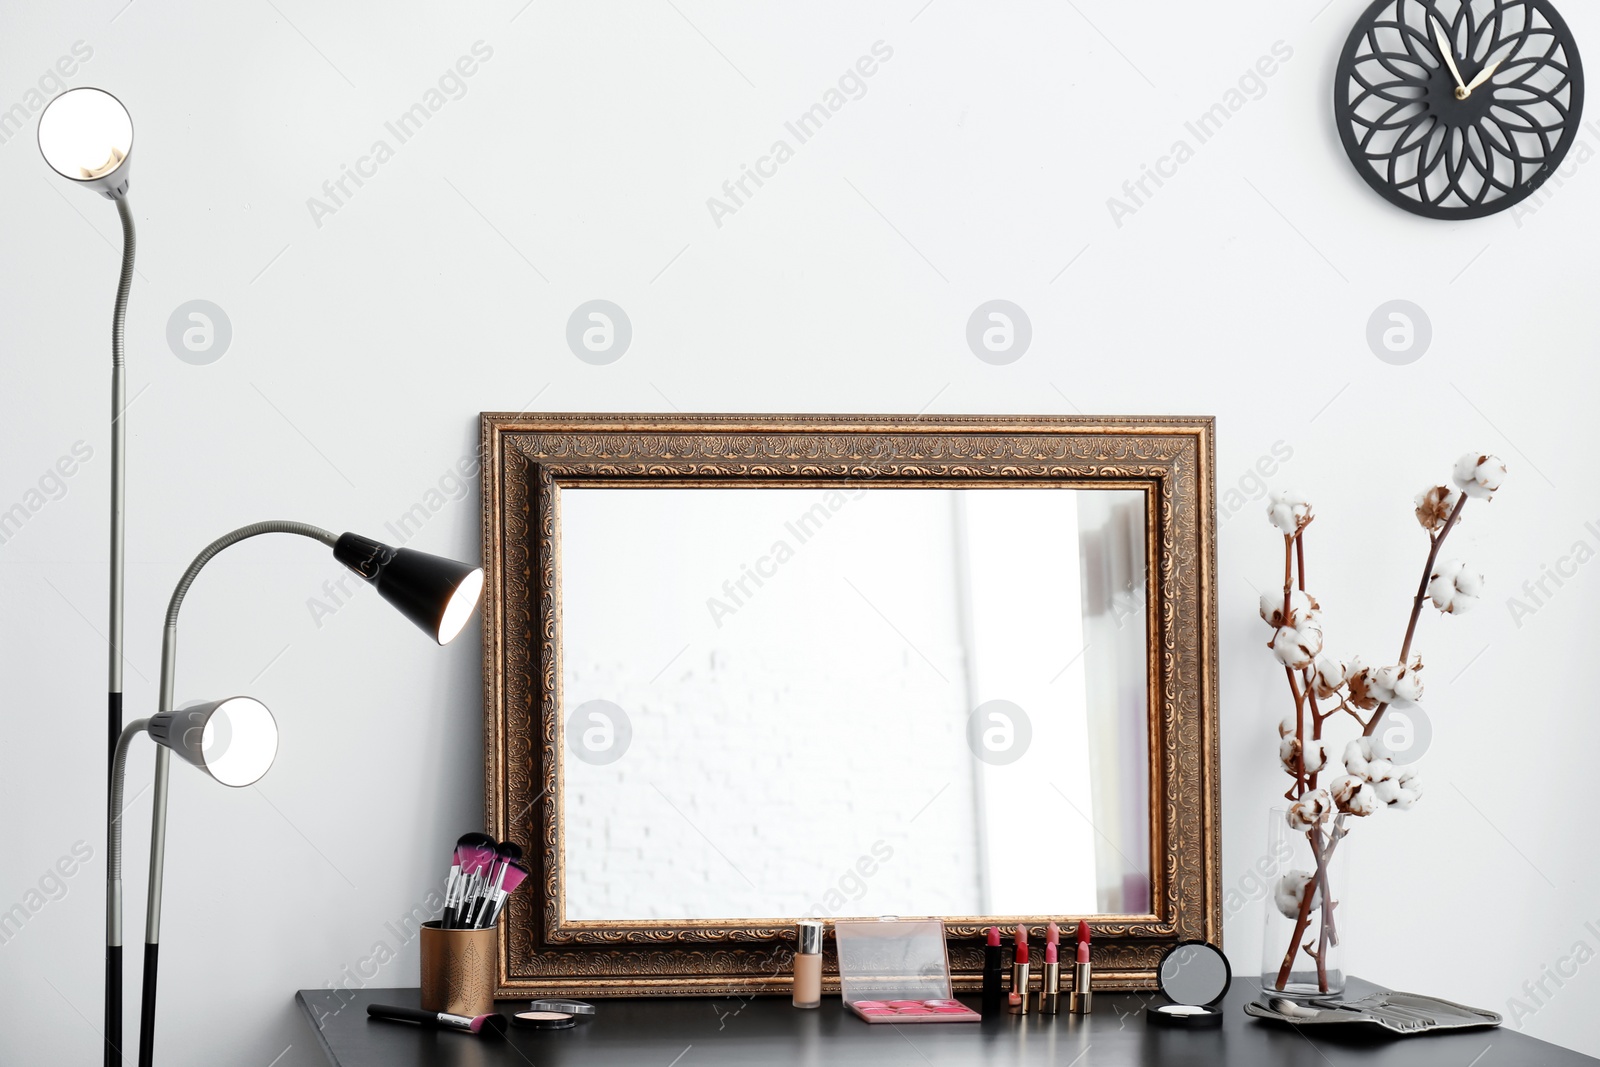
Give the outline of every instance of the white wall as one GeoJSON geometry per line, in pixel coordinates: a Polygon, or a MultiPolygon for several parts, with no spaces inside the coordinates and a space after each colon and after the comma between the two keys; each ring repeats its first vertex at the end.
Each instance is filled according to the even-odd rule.
{"type": "MultiPolygon", "coordinates": [[[[1382,656],[1396,645],[1423,548],[1409,499],[1464,449],[1494,449],[1512,464],[1510,485],[1461,532],[1495,583],[1479,613],[1422,625],[1436,740],[1424,767],[1430,794],[1410,816],[1378,819],[1350,843],[1368,891],[1350,904],[1351,967],[1372,978],[1496,1008],[1596,935],[1599,866],[1586,823],[1599,730],[1589,712],[1595,570],[1583,564],[1518,624],[1504,599],[1600,536],[1594,461],[1595,170],[1579,160],[1537,210],[1454,226],[1401,214],[1363,186],[1342,156],[1328,113],[1335,54],[1364,0],[1238,0],[1225,4],[806,4],[775,11],[697,0],[628,4],[185,4],[10,5],[0,33],[0,107],[10,107],[80,39],[94,52],[69,81],[114,89],[135,113],[134,198],[142,245],[131,313],[129,713],[152,707],[162,605],[185,560],[216,533],[272,515],[375,533],[419,502],[439,505],[411,543],[467,555],[478,546],[477,497],[428,496],[474,448],[481,409],[1209,413],[1219,416],[1219,486],[1241,488],[1220,525],[1226,883],[1241,886],[1264,846],[1264,810],[1281,788],[1272,729],[1284,702],[1255,614],[1256,589],[1275,581],[1275,534],[1261,521],[1257,463],[1313,494],[1322,515],[1310,539],[1311,573],[1338,649],[1382,656]],[[1137,213],[1114,224],[1105,204],[1281,40],[1293,56],[1137,213]],[[880,40],[894,50],[870,82],[719,226],[705,205],[880,40]],[[319,226],[307,205],[480,40],[494,51],[450,101],[319,226]],[[210,367],[180,363],[163,339],[169,314],[196,297],[227,310],[233,346],[210,367]],[[609,367],[580,362],[563,340],[571,311],[597,297],[627,309],[633,345],[609,367]],[[1000,297],[1027,309],[1033,346],[1008,367],[977,360],[964,339],[972,309],[1000,297]],[[1433,346],[1409,367],[1380,363],[1364,339],[1368,316],[1397,297],[1427,310],[1433,346]]],[[[339,568],[311,545],[286,540],[234,550],[190,596],[178,698],[251,691],[280,714],[280,763],[258,789],[223,796],[181,767],[174,773],[160,1047],[165,1062],[312,1065],[319,1057],[290,997],[359,969],[439,874],[449,841],[481,811],[477,641],[435,651],[369,594],[315,623],[307,602],[339,568]]],[[[113,208],[47,175],[28,131],[1,142],[0,506],[8,508],[81,439],[95,456],[0,549],[0,649],[8,719],[51,711],[73,739],[44,751],[9,740],[0,756],[0,907],[19,901],[81,839],[94,857],[0,949],[0,996],[14,1020],[0,1040],[6,1062],[94,1060],[100,991],[106,327],[116,268],[113,208]]],[[[1600,1054],[1592,1013],[1600,971],[1585,964],[1520,1026],[1600,1054]]],[[[1259,959],[1259,906],[1245,903],[1227,921],[1228,950],[1242,971],[1259,959]]],[[[415,946],[405,943],[376,983],[415,982],[415,946]]],[[[1600,40],[1590,7],[1562,4],[1581,42],[1600,40]]],[[[130,889],[130,942],[138,945],[143,893],[130,889]]],[[[130,817],[142,839],[148,793],[130,817]]]]}

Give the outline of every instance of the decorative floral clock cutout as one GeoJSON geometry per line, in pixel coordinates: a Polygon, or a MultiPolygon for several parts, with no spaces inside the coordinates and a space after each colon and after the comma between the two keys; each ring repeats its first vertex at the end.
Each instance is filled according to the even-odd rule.
{"type": "Polygon", "coordinates": [[[1357,21],[1340,56],[1334,93],[1335,114],[1344,148],[1361,176],[1388,201],[1417,214],[1438,219],[1476,219],[1510,207],[1533,193],[1561,163],[1576,136],[1581,115],[1584,88],[1580,58],[1568,25],[1546,0],[1376,0],[1357,21]]]}

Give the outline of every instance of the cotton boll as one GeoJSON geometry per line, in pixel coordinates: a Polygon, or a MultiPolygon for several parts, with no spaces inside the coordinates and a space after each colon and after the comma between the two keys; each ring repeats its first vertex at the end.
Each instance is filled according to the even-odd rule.
{"type": "Polygon", "coordinates": [[[1428,488],[1418,493],[1415,499],[1415,514],[1422,527],[1431,533],[1436,533],[1443,528],[1460,499],[1460,492],[1449,486],[1440,485],[1428,488]]]}
{"type": "Polygon", "coordinates": [[[1396,665],[1379,668],[1369,674],[1368,681],[1371,694],[1381,703],[1389,704],[1398,708],[1411,707],[1423,695],[1423,686],[1420,676],[1421,663],[1419,658],[1410,665],[1396,665]]]}
{"type": "MultiPolygon", "coordinates": [[[[1300,870],[1292,870],[1281,877],[1274,890],[1274,902],[1279,911],[1287,918],[1297,919],[1303,902],[1307,886],[1311,884],[1315,874],[1300,870]]],[[[1322,904],[1320,887],[1314,891],[1309,909],[1314,910],[1322,904]]]]}
{"type": "Polygon", "coordinates": [[[1320,606],[1316,599],[1303,591],[1293,590],[1290,597],[1290,615],[1287,623],[1283,616],[1284,599],[1281,593],[1263,593],[1260,598],[1259,612],[1263,620],[1276,629],[1286,626],[1297,628],[1306,621],[1313,621],[1317,619],[1320,606]]]}
{"type": "Polygon", "coordinates": [[[1299,763],[1303,758],[1305,771],[1309,773],[1318,773],[1328,762],[1328,754],[1325,742],[1318,740],[1311,740],[1303,744],[1292,732],[1280,740],[1279,757],[1285,771],[1292,776],[1298,777],[1300,772],[1299,763]]]}
{"type": "Polygon", "coordinates": [[[1407,768],[1396,778],[1385,784],[1394,786],[1394,798],[1383,800],[1389,807],[1401,810],[1409,809],[1421,798],[1423,790],[1413,771],[1407,768]]]}
{"type": "Polygon", "coordinates": [[[1360,710],[1374,710],[1382,700],[1373,690],[1373,669],[1365,666],[1359,656],[1351,660],[1347,669],[1346,678],[1349,691],[1349,702],[1360,710]]]}
{"type": "Polygon", "coordinates": [[[1348,775],[1334,781],[1330,790],[1330,795],[1339,811],[1353,816],[1364,817],[1371,814],[1376,810],[1378,803],[1374,788],[1358,776],[1348,775]]]}
{"type": "Polygon", "coordinates": [[[1372,787],[1364,787],[1350,799],[1348,806],[1348,813],[1354,816],[1361,817],[1369,816],[1377,810],[1379,802],[1372,787]]]}
{"type": "Polygon", "coordinates": [[[1423,696],[1423,685],[1418,667],[1396,668],[1392,683],[1393,697],[1390,704],[1399,708],[1410,708],[1423,696]]]}
{"type": "Polygon", "coordinates": [[[1300,740],[1291,734],[1280,739],[1279,758],[1285,772],[1295,777],[1299,776],[1298,762],[1300,757],[1302,746],[1300,740]]]}
{"type": "Polygon", "coordinates": [[[1348,775],[1360,777],[1364,775],[1368,760],[1359,740],[1349,742],[1344,751],[1342,761],[1348,775]]]}
{"type": "Polygon", "coordinates": [[[1281,739],[1296,734],[1298,728],[1297,719],[1295,715],[1291,713],[1283,718],[1278,725],[1278,733],[1281,739]]]}
{"type": "Polygon", "coordinates": [[[1308,831],[1325,821],[1332,809],[1332,802],[1326,790],[1318,789],[1303,796],[1292,803],[1287,813],[1287,821],[1291,829],[1298,831],[1308,831]]]}
{"type": "Polygon", "coordinates": [[[1345,683],[1347,670],[1345,664],[1332,657],[1325,654],[1319,656],[1314,660],[1315,675],[1313,680],[1316,694],[1320,699],[1332,698],[1345,683]]]}
{"type": "Polygon", "coordinates": [[[1322,631],[1319,625],[1308,621],[1299,628],[1282,627],[1277,630],[1270,647],[1278,660],[1286,666],[1294,670],[1301,670],[1309,666],[1322,649],[1322,631]]]}
{"type": "Polygon", "coordinates": [[[1343,754],[1343,763],[1348,774],[1364,778],[1367,776],[1369,764],[1375,760],[1388,761],[1390,754],[1381,741],[1369,736],[1362,736],[1348,743],[1343,754]]]}
{"type": "Polygon", "coordinates": [[[1507,472],[1505,463],[1495,455],[1468,453],[1459,458],[1454,467],[1453,478],[1455,485],[1472,498],[1489,500],[1500,487],[1507,472]]]}
{"type": "Polygon", "coordinates": [[[1304,497],[1293,491],[1284,490],[1270,493],[1267,512],[1270,522],[1286,536],[1292,536],[1313,519],[1312,507],[1304,497]]]}
{"type": "Polygon", "coordinates": [[[1369,761],[1365,766],[1362,776],[1368,781],[1376,785],[1395,780],[1400,775],[1400,769],[1388,758],[1377,758],[1369,761]]]}
{"type": "Polygon", "coordinates": [[[1481,594],[1485,580],[1483,575],[1458,559],[1450,559],[1436,565],[1427,588],[1428,595],[1436,608],[1443,613],[1459,614],[1471,609],[1481,594]]]}

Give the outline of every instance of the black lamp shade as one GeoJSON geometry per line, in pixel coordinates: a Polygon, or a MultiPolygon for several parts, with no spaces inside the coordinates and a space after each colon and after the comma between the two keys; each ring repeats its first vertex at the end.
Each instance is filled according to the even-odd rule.
{"type": "Polygon", "coordinates": [[[457,636],[471,615],[481,594],[483,579],[482,568],[405,548],[397,549],[353,533],[343,533],[334,548],[335,558],[376,587],[377,593],[442,646],[457,636]]]}

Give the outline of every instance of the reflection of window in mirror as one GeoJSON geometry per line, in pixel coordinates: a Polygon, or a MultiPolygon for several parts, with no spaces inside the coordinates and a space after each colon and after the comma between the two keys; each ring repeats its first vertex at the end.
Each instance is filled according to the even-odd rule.
{"type": "MultiPolygon", "coordinates": [[[[562,748],[567,919],[744,918],[1148,912],[1149,874],[1144,494],[1133,490],[849,489],[565,489],[561,490],[562,720],[592,701],[609,701],[626,719],[626,752],[589,753],[571,728],[562,748]]],[[[620,734],[596,722],[588,732],[601,743],[620,734]]]]}
{"type": "Polygon", "coordinates": [[[1096,666],[1087,677],[1090,723],[1094,823],[1103,831],[1095,837],[1098,913],[1145,914],[1151,912],[1149,780],[1148,644],[1146,522],[1142,497],[1112,492],[1079,492],[1080,559],[1084,591],[1083,609],[1086,643],[1097,647],[1096,666]]]}

